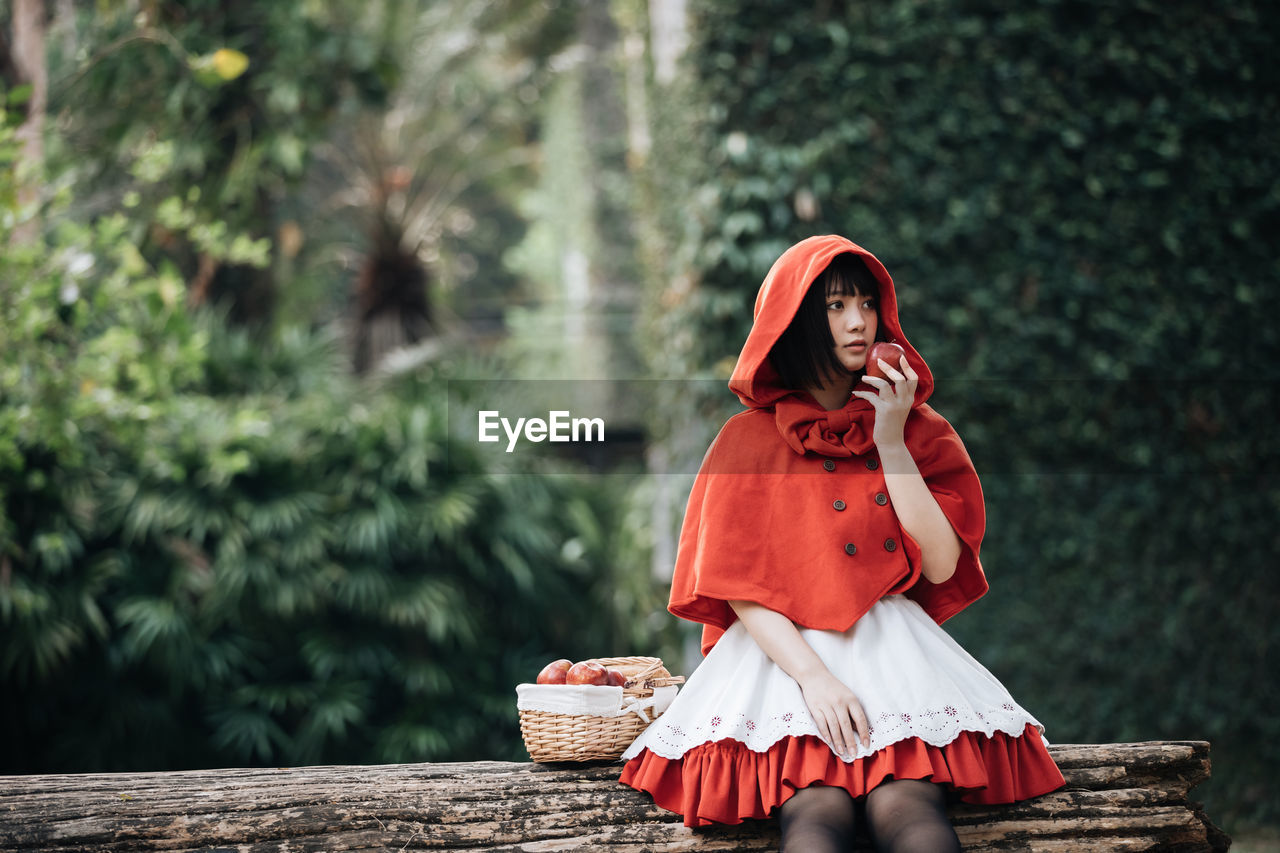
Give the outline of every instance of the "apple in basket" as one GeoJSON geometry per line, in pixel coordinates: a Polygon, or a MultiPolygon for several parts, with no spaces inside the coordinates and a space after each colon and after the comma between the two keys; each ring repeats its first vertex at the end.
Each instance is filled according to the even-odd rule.
{"type": "Polygon", "coordinates": [[[608,676],[605,666],[592,661],[585,661],[574,664],[567,672],[565,683],[572,685],[608,685],[608,676]]]}
{"type": "Polygon", "coordinates": [[[627,679],[621,672],[615,669],[609,668],[607,671],[607,683],[611,686],[625,687],[627,679]]]}
{"type": "Polygon", "coordinates": [[[573,663],[567,659],[559,659],[548,664],[541,670],[536,679],[536,684],[565,684],[567,675],[573,663]]]}

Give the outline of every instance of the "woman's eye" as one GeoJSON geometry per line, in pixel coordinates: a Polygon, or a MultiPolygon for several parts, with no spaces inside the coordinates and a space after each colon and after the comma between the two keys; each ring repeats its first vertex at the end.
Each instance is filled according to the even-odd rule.
{"type": "Polygon", "coordinates": [[[828,303],[828,310],[840,310],[843,306],[842,302],[838,301],[835,301],[828,303]]]}

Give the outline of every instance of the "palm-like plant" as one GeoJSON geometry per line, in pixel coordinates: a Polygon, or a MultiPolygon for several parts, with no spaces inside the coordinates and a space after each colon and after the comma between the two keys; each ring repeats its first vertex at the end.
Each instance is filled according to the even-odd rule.
{"type": "Polygon", "coordinates": [[[332,233],[337,249],[329,259],[345,270],[350,282],[349,335],[354,365],[361,373],[376,365],[388,352],[435,335],[466,333],[452,319],[445,292],[471,280],[481,266],[475,253],[493,253],[482,260],[487,280],[478,286],[487,296],[507,295],[520,284],[501,271],[501,247],[517,242],[522,227],[515,213],[515,194],[531,179],[526,168],[537,159],[531,138],[535,122],[529,110],[549,74],[544,58],[561,43],[556,13],[526,0],[481,4],[450,0],[419,9],[417,4],[385,2],[380,7],[402,39],[397,49],[405,64],[400,83],[384,108],[369,109],[337,129],[333,138],[320,149],[313,190],[324,221],[313,226],[318,233],[332,233]]]}

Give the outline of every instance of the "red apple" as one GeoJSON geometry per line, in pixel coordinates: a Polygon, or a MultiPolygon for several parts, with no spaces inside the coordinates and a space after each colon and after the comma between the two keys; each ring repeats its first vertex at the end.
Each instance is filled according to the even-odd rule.
{"type": "Polygon", "coordinates": [[[561,659],[552,662],[545,666],[538,675],[536,679],[536,684],[565,684],[567,675],[573,663],[567,659],[561,659]]]}
{"type": "Polygon", "coordinates": [[[590,661],[575,663],[568,671],[565,683],[570,684],[603,685],[607,684],[607,673],[605,667],[598,663],[590,661]]]}
{"type": "Polygon", "coordinates": [[[878,360],[882,359],[896,370],[901,371],[901,364],[900,359],[906,356],[905,350],[899,344],[886,342],[876,342],[871,347],[868,353],[865,369],[865,375],[885,379],[891,382],[878,364],[878,360]]]}
{"type": "Polygon", "coordinates": [[[611,668],[607,670],[607,685],[614,686],[624,687],[626,683],[626,676],[619,671],[611,668]]]}

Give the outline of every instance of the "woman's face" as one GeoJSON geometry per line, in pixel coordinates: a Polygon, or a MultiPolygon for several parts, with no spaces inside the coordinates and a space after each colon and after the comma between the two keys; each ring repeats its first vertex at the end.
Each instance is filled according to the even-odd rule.
{"type": "Polygon", "coordinates": [[[827,296],[827,316],[838,362],[851,374],[864,370],[869,349],[876,337],[878,321],[877,307],[874,298],[856,291],[851,294],[832,293],[827,296]]]}

